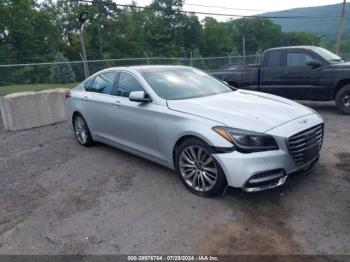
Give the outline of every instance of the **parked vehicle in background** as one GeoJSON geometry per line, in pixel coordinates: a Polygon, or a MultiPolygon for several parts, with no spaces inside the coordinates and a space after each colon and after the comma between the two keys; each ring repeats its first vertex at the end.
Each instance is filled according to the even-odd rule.
{"type": "Polygon", "coordinates": [[[267,94],[234,89],[211,76],[195,68],[179,66],[137,66],[106,69],[95,74],[67,93],[65,105],[69,121],[79,143],[84,146],[90,146],[95,141],[103,142],[140,156],[175,170],[186,187],[193,192],[202,196],[211,196],[221,193],[227,185],[242,188],[249,192],[262,190],[282,185],[291,174],[311,168],[318,160],[323,138],[323,120],[316,112],[293,101],[267,94]]]}
{"type": "Polygon", "coordinates": [[[224,81],[237,88],[263,92],[277,95],[296,100],[327,101],[331,101],[335,100],[337,108],[346,114],[350,114],[350,63],[344,61],[338,56],[323,48],[315,46],[294,46],[292,47],[282,47],[269,49],[264,52],[261,65],[252,65],[242,68],[237,69],[233,68],[207,71],[212,75],[224,81]]]}

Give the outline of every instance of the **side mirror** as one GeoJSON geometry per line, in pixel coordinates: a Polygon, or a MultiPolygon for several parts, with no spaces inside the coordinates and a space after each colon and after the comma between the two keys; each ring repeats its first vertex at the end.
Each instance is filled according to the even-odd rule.
{"type": "Polygon", "coordinates": [[[314,69],[315,68],[317,68],[321,66],[321,63],[317,61],[309,61],[311,62],[307,62],[307,65],[314,69]]]}
{"type": "Polygon", "coordinates": [[[143,103],[147,103],[151,101],[151,100],[147,94],[143,91],[132,91],[134,92],[130,92],[129,96],[129,100],[135,102],[143,103]]]}

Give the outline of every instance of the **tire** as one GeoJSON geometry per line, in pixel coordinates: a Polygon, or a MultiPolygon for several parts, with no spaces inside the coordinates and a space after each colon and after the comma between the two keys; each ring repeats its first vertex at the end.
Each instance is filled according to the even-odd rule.
{"type": "Polygon", "coordinates": [[[73,118],[73,127],[75,136],[79,144],[83,146],[88,147],[92,146],[94,142],[91,136],[89,129],[85,120],[81,114],[77,113],[73,118]]]}
{"type": "Polygon", "coordinates": [[[350,114],[350,84],[346,85],[339,90],[336,96],[335,100],[337,108],[343,113],[346,114],[350,114]]]}
{"type": "Polygon", "coordinates": [[[203,197],[212,197],[221,194],[224,190],[227,184],[225,175],[219,164],[212,155],[213,151],[206,143],[199,139],[191,138],[186,140],[177,148],[175,162],[176,171],[184,185],[188,189],[193,193],[203,197]]]}

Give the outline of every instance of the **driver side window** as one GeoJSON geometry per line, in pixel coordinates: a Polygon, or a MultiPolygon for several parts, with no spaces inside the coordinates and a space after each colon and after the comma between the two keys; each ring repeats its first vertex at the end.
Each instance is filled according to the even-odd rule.
{"type": "Polygon", "coordinates": [[[310,55],[306,53],[300,52],[288,52],[287,55],[287,65],[288,67],[299,66],[307,66],[307,63],[313,61],[317,60],[310,55]]]}
{"type": "Polygon", "coordinates": [[[130,92],[135,91],[144,91],[143,87],[142,86],[136,78],[130,74],[125,72],[121,72],[119,78],[117,92],[117,96],[128,97],[129,97],[130,92]]]}

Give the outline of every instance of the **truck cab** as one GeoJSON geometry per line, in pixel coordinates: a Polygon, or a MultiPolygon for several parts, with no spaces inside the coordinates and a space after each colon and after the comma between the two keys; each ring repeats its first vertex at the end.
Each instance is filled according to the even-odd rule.
{"type": "Polygon", "coordinates": [[[264,52],[261,65],[254,65],[232,70],[218,70],[207,72],[210,74],[225,81],[234,87],[273,94],[296,100],[327,101],[331,101],[335,100],[337,106],[344,114],[350,114],[350,63],[344,61],[337,55],[323,48],[315,46],[293,46],[291,47],[282,47],[269,49],[264,52]]]}
{"type": "MultiPolygon", "coordinates": [[[[327,101],[331,95],[332,91],[331,87],[333,83],[332,70],[330,70],[331,63],[319,54],[317,51],[319,51],[318,47],[288,47],[284,48],[275,48],[267,50],[264,53],[259,75],[259,91],[270,93],[283,96],[292,99],[308,100],[327,101]]],[[[335,57],[334,59],[339,59],[335,57]]]]}

